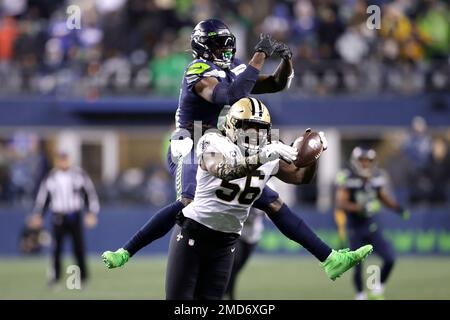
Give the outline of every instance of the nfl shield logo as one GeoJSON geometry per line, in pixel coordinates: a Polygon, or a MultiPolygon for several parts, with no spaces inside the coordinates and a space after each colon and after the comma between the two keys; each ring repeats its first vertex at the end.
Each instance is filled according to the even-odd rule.
{"type": "Polygon", "coordinates": [[[195,242],[195,240],[193,239],[189,239],[188,243],[190,247],[191,246],[194,246],[195,242]]]}

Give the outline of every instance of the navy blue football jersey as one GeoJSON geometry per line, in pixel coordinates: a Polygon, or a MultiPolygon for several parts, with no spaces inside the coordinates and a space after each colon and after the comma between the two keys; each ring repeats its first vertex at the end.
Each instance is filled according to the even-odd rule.
{"type": "Polygon", "coordinates": [[[195,84],[202,79],[208,77],[215,77],[219,82],[223,82],[230,84],[235,80],[237,76],[245,70],[247,66],[238,59],[235,58],[232,63],[229,69],[222,69],[215,65],[209,61],[201,59],[195,59],[186,67],[182,83],[179,99],[179,103],[175,118],[177,128],[193,129],[194,121],[201,121],[204,129],[218,127],[219,116],[225,115],[229,107],[219,104],[210,103],[195,93],[194,88],[195,84]]]}
{"type": "MultiPolygon", "coordinates": [[[[371,178],[365,179],[356,174],[352,169],[345,169],[338,172],[336,179],[336,186],[346,188],[350,194],[350,201],[365,206],[365,204],[378,199],[378,192],[387,185],[387,175],[380,169],[375,169],[374,173],[371,178]]],[[[369,219],[371,215],[367,215],[365,211],[358,213],[350,213],[346,215],[351,219],[369,219]]]]}

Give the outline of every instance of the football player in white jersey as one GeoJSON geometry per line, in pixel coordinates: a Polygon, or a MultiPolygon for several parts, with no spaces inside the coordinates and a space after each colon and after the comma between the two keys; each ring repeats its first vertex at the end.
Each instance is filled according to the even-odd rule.
{"type": "MultiPolygon", "coordinates": [[[[244,98],[233,104],[226,117],[225,133],[217,131],[207,133],[199,140],[196,151],[199,162],[197,174],[197,185],[194,201],[184,208],[179,217],[170,241],[166,280],[166,299],[221,299],[225,292],[232,268],[236,243],[253,202],[260,196],[261,191],[271,177],[275,176],[287,183],[301,184],[310,182],[314,176],[317,164],[304,168],[297,168],[292,162],[297,158],[297,149],[279,142],[270,142],[271,119],[266,106],[259,100],[252,98],[244,98]]],[[[372,251],[372,247],[368,245],[351,252],[347,250],[337,251],[333,250],[328,259],[322,265],[328,274],[333,273],[335,278],[362,260],[372,251]]],[[[293,230],[299,225],[296,219],[292,216],[293,230]]]]}

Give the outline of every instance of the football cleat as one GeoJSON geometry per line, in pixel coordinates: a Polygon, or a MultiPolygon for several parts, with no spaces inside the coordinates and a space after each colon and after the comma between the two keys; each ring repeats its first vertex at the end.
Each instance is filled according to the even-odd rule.
{"type": "Polygon", "coordinates": [[[329,278],[333,281],[339,277],[348,270],[362,261],[373,251],[373,245],[366,245],[361,247],[354,251],[350,251],[350,249],[333,250],[332,252],[325,261],[321,263],[321,265],[329,278]]]}
{"type": "Polygon", "coordinates": [[[120,267],[124,265],[129,259],[129,253],[126,249],[121,248],[114,252],[110,251],[105,251],[102,255],[102,259],[106,266],[110,269],[120,267]]]}
{"type": "Polygon", "coordinates": [[[386,299],[384,295],[382,294],[369,293],[367,296],[367,299],[370,300],[384,300],[386,299]]]}
{"type": "Polygon", "coordinates": [[[384,285],[379,283],[377,284],[376,284],[372,290],[368,295],[368,299],[371,300],[385,300],[384,291],[384,285]]]}

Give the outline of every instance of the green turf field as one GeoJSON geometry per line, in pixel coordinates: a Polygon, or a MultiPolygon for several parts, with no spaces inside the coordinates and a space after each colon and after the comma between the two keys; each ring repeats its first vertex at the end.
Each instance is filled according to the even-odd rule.
{"type": "MultiPolygon", "coordinates": [[[[63,282],[59,291],[51,291],[46,287],[45,279],[47,260],[43,258],[28,259],[24,258],[2,258],[0,265],[0,299],[164,299],[165,258],[135,258],[122,269],[106,270],[99,258],[91,257],[89,266],[91,271],[92,279],[84,290],[67,290],[63,282]]],[[[316,261],[309,258],[294,258],[269,256],[257,256],[251,260],[241,275],[237,293],[239,299],[352,299],[351,274],[347,274],[335,282],[328,280],[316,261]]],[[[386,293],[387,298],[394,299],[450,299],[450,258],[409,258],[400,258],[394,271],[386,293]]],[[[376,263],[377,259],[371,259],[368,263],[376,263]]],[[[71,260],[66,259],[66,265],[71,260]]]]}

